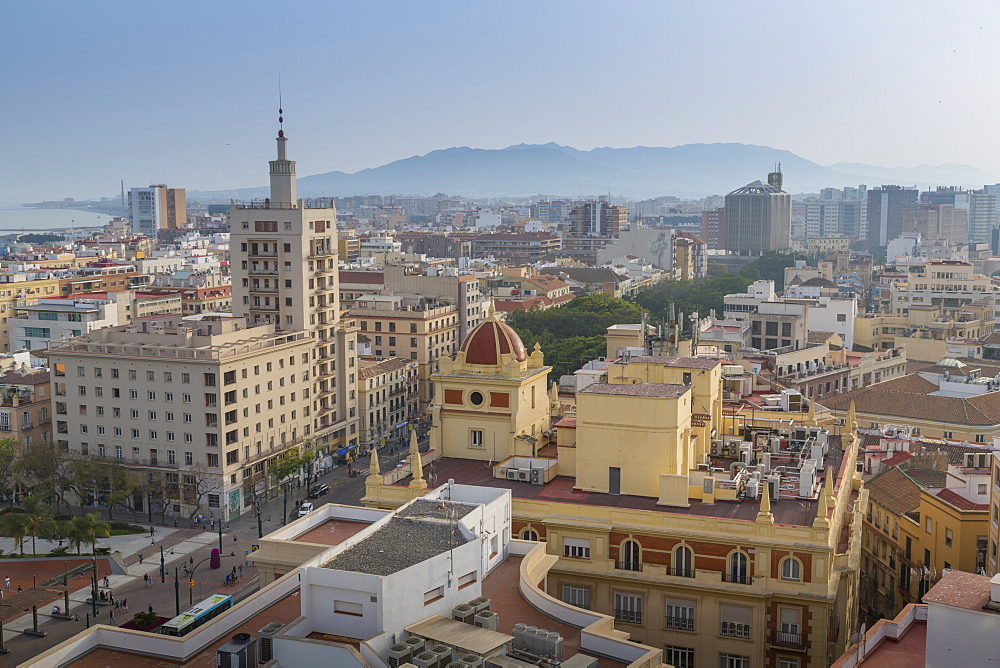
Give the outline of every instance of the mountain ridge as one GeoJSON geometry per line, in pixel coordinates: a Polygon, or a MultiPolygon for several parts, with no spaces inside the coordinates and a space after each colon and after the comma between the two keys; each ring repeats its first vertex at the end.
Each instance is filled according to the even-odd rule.
{"type": "MultiPolygon", "coordinates": [[[[1000,180],[1000,171],[983,170],[969,165],[950,164],[904,168],[879,167],[857,163],[837,163],[826,167],[787,150],[759,145],[725,142],[687,144],[670,147],[637,146],[625,148],[599,147],[586,151],[552,142],[544,144],[518,144],[499,149],[454,146],[404,158],[354,172],[332,171],[298,178],[298,193],[302,197],[365,195],[429,196],[439,192],[468,197],[526,197],[541,193],[562,197],[586,197],[609,193],[637,199],[667,195],[691,198],[722,195],[765,176],[780,162],[786,191],[794,193],[818,192],[820,188],[893,183],[921,186],[961,184],[979,186],[1000,180]]],[[[191,199],[266,197],[267,186],[229,190],[188,192],[191,199]]]]}

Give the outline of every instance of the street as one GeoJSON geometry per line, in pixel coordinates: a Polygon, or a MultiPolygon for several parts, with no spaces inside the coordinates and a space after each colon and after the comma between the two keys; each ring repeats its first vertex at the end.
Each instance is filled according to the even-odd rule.
{"type": "MultiPolygon", "coordinates": [[[[120,625],[130,620],[135,612],[148,610],[149,606],[162,617],[173,618],[177,613],[177,598],[182,611],[213,593],[230,594],[241,600],[258,589],[251,549],[258,541],[257,514],[249,512],[223,527],[222,550],[222,568],[211,570],[208,561],[212,548],[219,548],[218,523],[214,530],[194,531],[186,527],[167,538],[164,553],[167,577],[161,579],[159,548],[154,541],[132,555],[124,555],[129,575],[110,575],[110,588],[117,600],[128,600],[129,612],[118,610],[115,616],[115,624],[120,625]],[[244,569],[236,587],[224,586],[226,576],[235,566],[238,575],[240,564],[244,569]],[[184,574],[184,566],[196,566],[193,577],[184,574]],[[145,556],[142,563],[137,559],[139,551],[145,556]],[[174,580],[175,568],[178,572],[176,587],[174,580]],[[148,582],[143,579],[146,573],[152,579],[148,582]]],[[[0,657],[0,665],[16,665],[60,643],[85,629],[93,606],[84,602],[90,593],[71,594],[70,613],[79,616],[79,621],[55,619],[39,610],[39,628],[48,634],[43,638],[22,634],[16,630],[25,625],[16,622],[4,624],[4,643],[11,653],[0,657]]],[[[364,493],[369,458],[363,456],[350,465],[365,474],[351,477],[346,465],[333,468],[315,482],[329,484],[330,492],[312,501],[317,507],[327,503],[358,505],[364,493]]],[[[281,527],[285,500],[282,495],[261,506],[261,530],[265,536],[281,527]]],[[[409,454],[406,447],[397,445],[397,454],[379,453],[382,472],[388,472],[409,454]]],[[[297,519],[295,500],[306,500],[306,489],[304,485],[289,494],[287,503],[288,523],[297,519]]],[[[96,623],[109,623],[110,606],[99,606],[96,623]]],[[[168,518],[166,526],[173,527],[173,520],[168,518]]],[[[422,450],[426,449],[426,440],[420,444],[422,450]]]]}

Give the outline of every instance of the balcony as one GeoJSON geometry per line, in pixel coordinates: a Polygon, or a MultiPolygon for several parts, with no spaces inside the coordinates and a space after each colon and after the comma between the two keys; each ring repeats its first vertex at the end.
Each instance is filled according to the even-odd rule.
{"type": "Polygon", "coordinates": [[[746,639],[750,639],[751,635],[751,625],[742,623],[721,621],[720,635],[730,637],[746,639]]]}
{"type": "Polygon", "coordinates": [[[255,286],[257,285],[248,287],[250,293],[278,293],[280,289],[276,286],[255,286]]]}
{"type": "Polygon", "coordinates": [[[253,258],[278,258],[278,251],[271,251],[255,250],[251,249],[248,253],[248,257],[253,258]]]}
{"type": "Polygon", "coordinates": [[[722,574],[723,582],[748,585],[752,584],[752,576],[742,573],[736,573],[726,572],[722,574]]]}
{"type": "Polygon", "coordinates": [[[643,564],[638,562],[630,561],[624,562],[616,562],[615,568],[618,570],[631,571],[638,572],[642,572],[643,568],[643,564]]]}
{"type": "Polygon", "coordinates": [[[679,568],[671,568],[666,570],[666,574],[677,577],[693,578],[695,577],[695,573],[693,569],[679,568]]]}
{"type": "Polygon", "coordinates": [[[632,624],[642,624],[642,611],[619,609],[615,608],[614,613],[615,621],[632,624]]]}
{"type": "Polygon", "coordinates": [[[272,311],[270,312],[278,311],[280,307],[276,304],[270,305],[254,304],[249,306],[249,310],[254,311],[272,311]]]}
{"type": "Polygon", "coordinates": [[[694,631],[695,619],[693,614],[689,616],[676,617],[672,616],[666,616],[664,624],[665,628],[679,630],[694,631]]]}
{"type": "Polygon", "coordinates": [[[254,275],[275,276],[279,274],[278,268],[271,269],[267,268],[257,268],[251,267],[248,271],[248,275],[254,275]]]}
{"type": "Polygon", "coordinates": [[[772,629],[769,642],[772,646],[795,650],[806,650],[806,636],[798,633],[784,632],[772,629]]]}

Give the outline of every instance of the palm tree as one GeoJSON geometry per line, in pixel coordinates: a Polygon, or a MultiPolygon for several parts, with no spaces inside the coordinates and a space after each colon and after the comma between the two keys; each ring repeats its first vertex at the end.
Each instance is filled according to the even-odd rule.
{"type": "Polygon", "coordinates": [[[63,530],[68,540],[76,545],[79,555],[81,551],[81,545],[85,543],[93,545],[93,549],[96,553],[96,539],[104,537],[109,537],[111,528],[109,523],[102,520],[96,511],[85,515],[73,517],[70,521],[64,524],[63,530]]]}
{"type": "Polygon", "coordinates": [[[16,545],[20,547],[20,553],[24,555],[24,540],[29,534],[26,524],[26,518],[24,513],[20,513],[10,512],[0,518],[0,534],[14,538],[16,545]]]}
{"type": "Polygon", "coordinates": [[[33,553],[37,555],[36,540],[38,536],[50,536],[55,533],[56,527],[51,508],[35,496],[28,496],[24,502],[23,522],[27,534],[31,536],[33,553]]]}

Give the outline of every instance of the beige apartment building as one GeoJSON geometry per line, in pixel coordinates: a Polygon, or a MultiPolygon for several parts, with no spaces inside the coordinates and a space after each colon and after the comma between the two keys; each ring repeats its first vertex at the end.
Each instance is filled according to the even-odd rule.
{"type": "Polygon", "coordinates": [[[305,332],[279,332],[270,324],[247,325],[243,318],[210,316],[196,321],[167,316],[144,319],[132,325],[104,329],[54,344],[49,351],[55,405],[57,442],[83,456],[111,460],[147,473],[151,481],[162,474],[167,490],[183,481],[187,491],[173,500],[170,514],[188,515],[210,509],[226,518],[239,516],[276,485],[267,473],[271,460],[307,435],[312,422],[311,367],[313,342],[305,332]]]}
{"type": "Polygon", "coordinates": [[[277,159],[270,162],[270,198],[236,203],[230,213],[232,293],[233,313],[251,323],[270,324],[281,334],[301,333],[314,344],[309,363],[311,423],[300,436],[310,438],[323,450],[356,447],[358,443],[356,340],[357,331],[352,319],[342,319],[339,305],[336,211],[332,203],[326,208],[308,208],[296,197],[295,162],[287,159],[286,138],[279,130],[277,159]]]}
{"type": "Polygon", "coordinates": [[[370,294],[358,297],[351,313],[358,321],[361,333],[369,339],[372,354],[376,357],[397,357],[417,361],[418,367],[420,408],[426,407],[434,394],[430,377],[437,369],[440,358],[457,351],[459,339],[459,308],[449,300],[440,300],[413,294],[370,294]]]}
{"type": "Polygon", "coordinates": [[[14,438],[22,452],[36,443],[47,443],[52,440],[50,374],[46,371],[23,369],[0,376],[0,438],[14,438]]]}
{"type": "Polygon", "coordinates": [[[360,439],[363,446],[368,447],[379,444],[380,439],[405,436],[409,421],[417,415],[419,390],[418,363],[414,360],[408,360],[392,357],[387,359],[359,358],[359,409],[361,425],[360,439]]]}

